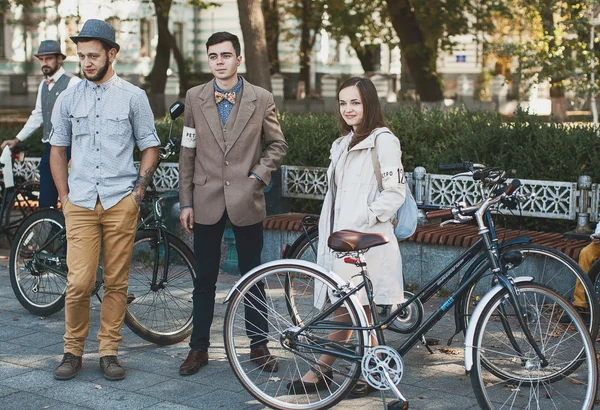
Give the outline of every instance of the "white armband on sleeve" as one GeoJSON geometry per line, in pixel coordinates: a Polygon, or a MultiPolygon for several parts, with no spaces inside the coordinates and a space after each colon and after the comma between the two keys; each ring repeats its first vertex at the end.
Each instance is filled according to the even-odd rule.
{"type": "Polygon", "coordinates": [[[387,167],[381,169],[382,180],[382,184],[383,190],[390,187],[394,187],[400,184],[404,184],[406,181],[403,168],[394,167],[387,167]]]}
{"type": "Polygon", "coordinates": [[[195,128],[184,126],[183,129],[181,144],[184,147],[194,149],[196,148],[196,132],[195,128]]]}

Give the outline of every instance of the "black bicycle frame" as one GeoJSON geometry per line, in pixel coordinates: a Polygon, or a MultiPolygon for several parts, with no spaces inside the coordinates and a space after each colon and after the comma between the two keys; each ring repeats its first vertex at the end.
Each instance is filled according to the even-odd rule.
{"type": "MultiPolygon", "coordinates": [[[[427,300],[432,296],[478,254],[483,250],[488,263],[482,265],[464,279],[459,286],[445,301],[397,350],[400,355],[404,355],[443,317],[445,313],[459,301],[475,282],[479,280],[489,268],[497,278],[500,284],[507,289],[519,323],[527,339],[542,362],[543,367],[548,363],[524,321],[513,284],[505,274],[498,251],[498,245],[489,211],[484,216],[490,229],[486,231],[480,231],[480,238],[445,268],[423,288],[401,304],[383,322],[379,321],[373,298],[372,290],[365,263],[359,252],[359,258],[363,280],[361,284],[340,295],[339,299],[323,312],[296,331],[296,335],[301,334],[305,329],[310,328],[326,330],[376,331],[378,344],[385,345],[383,331],[395,318],[402,311],[417,299],[422,300],[427,300]],[[364,287],[366,288],[369,304],[375,325],[365,327],[330,321],[318,323],[324,318],[330,315],[348,299],[364,287]]],[[[325,347],[303,344],[296,341],[296,345],[308,348],[323,354],[354,360],[360,360],[361,356],[340,351],[336,351],[335,343],[329,344],[325,347]]],[[[512,331],[503,318],[502,321],[510,342],[520,351],[513,336],[512,331]]],[[[348,350],[340,346],[341,349],[348,350]]]]}

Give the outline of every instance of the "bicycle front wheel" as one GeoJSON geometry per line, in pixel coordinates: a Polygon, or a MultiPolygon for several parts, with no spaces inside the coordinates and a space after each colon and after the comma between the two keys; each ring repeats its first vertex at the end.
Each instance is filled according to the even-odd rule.
{"type": "Polygon", "coordinates": [[[321,315],[331,306],[329,297],[337,290],[337,286],[331,278],[311,268],[282,263],[258,271],[241,284],[229,301],[224,326],[225,347],[230,364],[236,376],[247,390],[257,399],[269,407],[282,410],[293,409],[319,409],[331,407],[341,400],[356,382],[364,349],[364,340],[362,331],[342,330],[339,326],[360,326],[358,309],[363,307],[353,305],[350,299],[345,299],[341,307],[316,321],[317,316],[321,315]],[[267,342],[271,353],[278,361],[278,373],[266,371],[252,361],[250,354],[250,342],[259,344],[267,342]],[[303,387],[296,390],[290,383],[300,380],[310,369],[318,369],[322,372],[325,383],[321,390],[311,392],[303,387]],[[290,317],[287,310],[286,281],[294,277],[294,285],[291,289],[295,300],[295,315],[290,317]],[[327,366],[319,366],[321,354],[325,351],[336,352],[337,359],[330,365],[329,361],[334,356],[326,356],[327,366]]]}
{"type": "Polygon", "coordinates": [[[34,213],[27,218],[20,227],[15,235],[11,248],[9,271],[12,289],[21,305],[33,314],[41,316],[48,316],[61,310],[64,306],[68,270],[66,264],[66,236],[64,232],[65,223],[64,216],[59,210],[45,209],[34,213]]]}
{"type": "MultiPolygon", "coordinates": [[[[598,334],[598,328],[600,317],[600,309],[593,285],[587,274],[569,257],[553,248],[534,244],[518,244],[501,249],[502,255],[506,255],[509,251],[518,251],[522,256],[522,261],[516,266],[508,270],[509,275],[514,277],[523,276],[532,276],[535,282],[547,287],[554,291],[569,301],[573,301],[573,294],[576,283],[580,283],[584,289],[586,301],[590,309],[590,323],[588,328],[594,340],[598,334]]],[[[493,275],[489,274],[485,276],[472,286],[463,300],[463,312],[465,316],[465,325],[467,325],[480,295],[482,295],[490,289],[493,275]]]]}
{"type": "Polygon", "coordinates": [[[128,296],[125,323],[134,333],[146,340],[161,345],[167,345],[177,343],[189,336],[192,330],[192,313],[193,309],[192,296],[195,278],[194,259],[193,253],[185,243],[168,232],[168,253],[164,242],[158,242],[160,233],[157,229],[138,230],[134,244],[128,282],[128,296]],[[166,266],[166,276],[163,275],[166,266]]]}
{"type": "Polygon", "coordinates": [[[528,341],[516,316],[514,307],[506,289],[497,294],[485,307],[476,325],[473,347],[473,367],[471,371],[471,381],[480,406],[485,409],[504,408],[520,408],[591,409],[594,405],[597,380],[597,366],[594,345],[585,325],[573,306],[558,294],[547,288],[533,283],[516,285],[518,303],[529,331],[548,363],[544,364],[528,341]],[[490,372],[490,365],[495,370],[490,372]]]}

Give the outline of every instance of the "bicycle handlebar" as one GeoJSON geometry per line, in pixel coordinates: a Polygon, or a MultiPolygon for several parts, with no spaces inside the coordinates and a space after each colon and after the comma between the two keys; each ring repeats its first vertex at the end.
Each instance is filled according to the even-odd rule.
{"type": "Polygon", "coordinates": [[[504,192],[505,197],[506,196],[510,196],[511,195],[522,185],[520,180],[518,179],[513,179],[513,180],[507,187],[504,192]]]}
{"type": "Polygon", "coordinates": [[[481,164],[474,163],[469,161],[465,161],[461,163],[449,164],[442,164],[438,166],[438,170],[443,171],[473,171],[477,169],[482,169],[486,167],[481,164]]]}
{"type": "Polygon", "coordinates": [[[448,209],[443,209],[426,212],[426,215],[427,219],[446,218],[453,217],[453,209],[451,208],[446,208],[448,209]]]}

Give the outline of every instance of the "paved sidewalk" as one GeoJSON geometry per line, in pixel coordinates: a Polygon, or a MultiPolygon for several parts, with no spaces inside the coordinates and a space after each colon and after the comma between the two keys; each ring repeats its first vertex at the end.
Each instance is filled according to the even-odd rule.
{"type": "MultiPolygon", "coordinates": [[[[222,275],[218,285],[217,308],[213,330],[209,365],[201,370],[199,374],[183,378],[178,375],[178,368],[188,351],[187,342],[165,347],[150,344],[134,334],[125,326],[122,331],[124,338],[119,359],[128,370],[127,379],[113,383],[105,380],[99,368],[96,335],[99,325],[99,304],[96,299],[92,306],[90,335],[86,345],[82,369],[75,379],[68,381],[55,381],[52,371],[62,357],[62,335],[64,331],[64,311],[47,318],[35,317],[21,307],[13,294],[6,267],[0,267],[0,409],[204,409],[260,409],[264,407],[244,390],[233,374],[226,359],[221,334],[225,307],[221,302],[236,277],[222,275]]],[[[406,371],[401,384],[401,391],[410,400],[410,409],[466,409],[477,408],[469,377],[464,374],[462,336],[458,336],[450,348],[445,349],[445,341],[453,332],[453,316],[447,315],[430,334],[443,338],[441,346],[434,346],[435,354],[431,355],[419,344],[405,358],[406,371]]],[[[380,393],[373,393],[368,398],[343,400],[335,409],[383,409],[380,393]]],[[[390,346],[399,346],[402,337],[386,332],[390,346]]],[[[430,303],[425,311],[433,311],[430,303]]]]}

